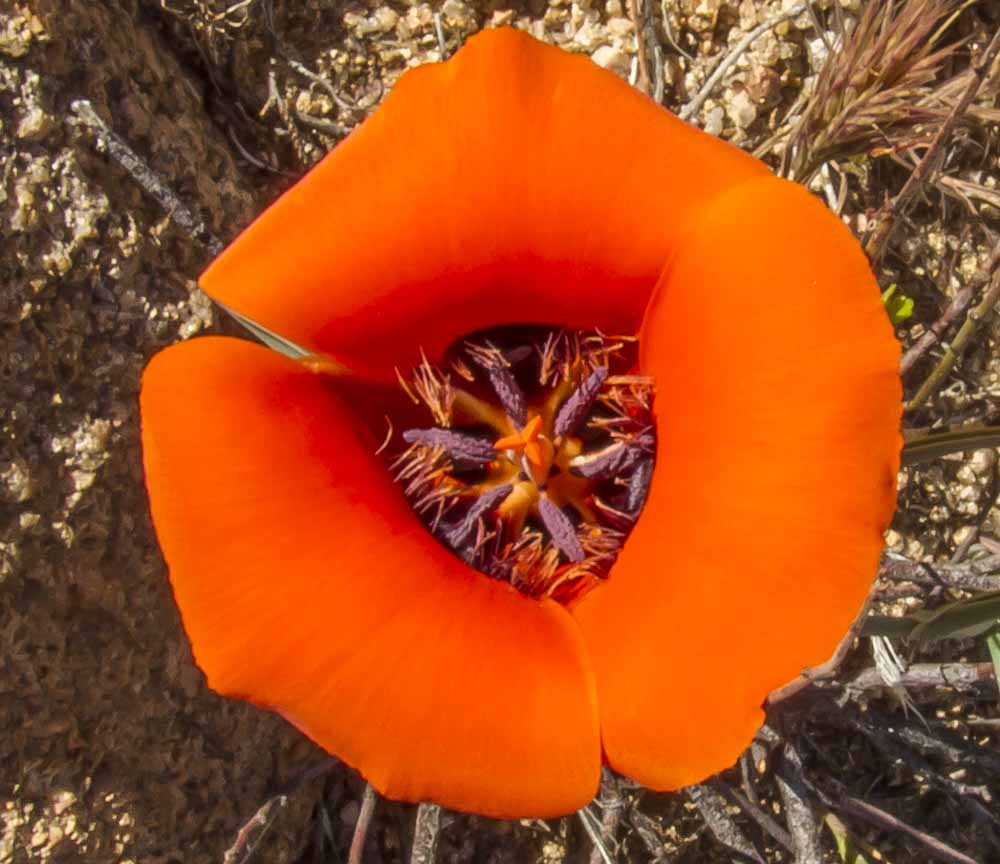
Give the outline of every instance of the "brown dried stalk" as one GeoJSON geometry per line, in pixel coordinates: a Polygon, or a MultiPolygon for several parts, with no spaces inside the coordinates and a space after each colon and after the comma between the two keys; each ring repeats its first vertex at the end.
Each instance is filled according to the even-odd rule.
{"type": "Polygon", "coordinates": [[[960,43],[956,42],[941,46],[942,34],[958,10],[957,0],[911,0],[867,4],[854,29],[842,37],[842,48],[831,53],[818,78],[816,87],[790,134],[781,167],[782,175],[807,183],[826,160],[865,153],[873,147],[908,147],[928,135],[928,130],[942,121],[945,112],[934,92],[960,43]]]}
{"type": "Polygon", "coordinates": [[[934,136],[922,158],[900,191],[885,209],[865,245],[865,251],[874,263],[880,259],[898,217],[905,215],[916,195],[936,170],[943,154],[943,145],[950,138],[955,126],[978,94],[984,77],[988,75],[1000,50],[1000,31],[997,31],[981,55],[974,60],[965,87],[934,136]]]}

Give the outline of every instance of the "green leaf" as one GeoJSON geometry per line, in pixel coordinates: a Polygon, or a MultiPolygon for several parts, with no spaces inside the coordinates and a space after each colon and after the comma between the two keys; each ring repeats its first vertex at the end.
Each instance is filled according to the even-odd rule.
{"type": "Polygon", "coordinates": [[[913,299],[901,293],[897,294],[898,286],[893,282],[882,295],[882,299],[893,325],[898,324],[912,316],[914,307],[913,299]]]}
{"type": "Polygon", "coordinates": [[[859,635],[865,637],[882,636],[892,638],[909,638],[914,628],[920,623],[913,615],[904,617],[896,617],[873,615],[864,619],[859,635]]]}
{"type": "Polygon", "coordinates": [[[215,301],[217,305],[230,315],[247,330],[268,348],[294,360],[300,360],[311,355],[311,352],[249,318],[237,312],[219,301],[215,301]]]}
{"type": "Polygon", "coordinates": [[[976,425],[956,430],[949,430],[942,432],[930,432],[925,429],[904,431],[905,442],[902,449],[902,463],[904,467],[932,460],[953,453],[1000,446],[1000,427],[976,425]]]}
{"type": "Polygon", "coordinates": [[[839,820],[828,818],[825,823],[833,835],[836,846],[841,859],[846,864],[870,864],[858,848],[852,838],[839,820]]]}
{"type": "MultiPolygon", "coordinates": [[[[859,634],[866,637],[879,636],[909,639],[924,643],[947,639],[973,638],[997,629],[997,623],[1000,618],[1000,591],[984,592],[973,597],[955,601],[933,610],[922,609],[903,617],[894,617],[873,615],[866,618],[859,634]]],[[[1000,652],[1000,635],[996,635],[996,650],[1000,652]]]]}
{"type": "Polygon", "coordinates": [[[986,641],[990,654],[998,687],[1000,689],[1000,627],[997,627],[988,635],[986,641]]]}
{"type": "Polygon", "coordinates": [[[981,635],[994,628],[1000,616],[1000,591],[981,593],[972,598],[956,601],[936,609],[914,627],[910,634],[910,638],[924,643],[947,638],[969,638],[981,635]]]}

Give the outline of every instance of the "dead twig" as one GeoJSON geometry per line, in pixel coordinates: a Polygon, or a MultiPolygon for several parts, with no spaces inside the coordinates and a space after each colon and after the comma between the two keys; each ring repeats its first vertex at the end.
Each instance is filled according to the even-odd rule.
{"type": "Polygon", "coordinates": [[[223,856],[223,864],[247,864],[254,854],[262,838],[273,823],[272,811],[284,809],[291,795],[307,783],[325,775],[338,763],[336,759],[330,758],[309,767],[299,776],[287,785],[285,789],[262,804],[253,815],[239,830],[233,843],[223,856]],[[255,842],[251,845],[251,837],[258,828],[260,829],[255,842]]]}
{"type": "Polygon", "coordinates": [[[820,839],[820,820],[813,808],[803,776],[803,768],[801,758],[796,750],[786,742],[781,749],[782,758],[776,773],[776,780],[785,809],[786,821],[793,844],[796,864],[823,864],[824,857],[820,839]]]}
{"type": "Polygon", "coordinates": [[[939,124],[952,102],[942,104],[936,94],[962,74],[942,82],[948,62],[962,43],[956,42],[939,48],[939,41],[960,9],[957,0],[909,0],[905,3],[888,2],[866,4],[854,28],[848,31],[838,12],[840,36],[835,50],[829,54],[801,111],[790,111],[787,116],[795,122],[787,133],[779,133],[767,145],[768,149],[783,137],[787,137],[779,174],[807,185],[821,165],[831,160],[852,157],[879,147],[881,152],[890,153],[915,146],[939,124]]]}
{"type": "Polygon", "coordinates": [[[87,128],[94,134],[101,148],[131,176],[136,183],[160,205],[177,225],[189,235],[205,245],[213,256],[221,252],[224,246],[211,232],[203,220],[187,207],[173,191],[134,150],[103,121],[87,99],[72,100],[70,107],[73,113],[72,122],[87,128]]]}
{"type": "MultiPolygon", "coordinates": [[[[597,803],[602,811],[601,828],[601,837],[605,844],[609,843],[614,845],[618,827],[626,804],[618,778],[609,769],[603,768],[600,787],[597,803]]],[[[604,860],[601,848],[595,844],[591,851],[590,858],[590,864],[601,864],[604,860]]]]}
{"type": "Polygon", "coordinates": [[[878,827],[904,833],[921,844],[934,858],[956,864],[978,864],[975,860],[934,837],[913,827],[889,813],[867,802],[846,794],[842,794],[832,801],[832,805],[844,813],[854,815],[878,827]]]}
{"type": "Polygon", "coordinates": [[[614,864],[614,860],[602,837],[600,824],[596,818],[590,811],[588,806],[580,809],[577,814],[583,826],[591,841],[593,853],[596,853],[598,862],[602,864],[614,864]]]}
{"type": "Polygon", "coordinates": [[[748,860],[765,864],[760,855],[727,812],[724,799],[707,784],[698,784],[688,787],[685,791],[689,798],[695,805],[709,830],[719,843],[748,860]]]}
{"type": "MultiPolygon", "coordinates": [[[[976,663],[957,663],[933,663],[912,665],[901,674],[899,685],[906,688],[919,689],[942,687],[965,689],[981,684],[995,682],[992,664],[988,662],[976,663]]],[[[860,672],[846,683],[847,690],[857,692],[885,688],[886,684],[876,667],[871,667],[860,672]]]]}
{"type": "Polygon", "coordinates": [[[280,810],[288,804],[288,795],[282,794],[274,797],[265,802],[255,813],[239,830],[233,844],[224,854],[223,859],[224,864],[234,864],[238,861],[242,864],[246,864],[254,854],[259,843],[273,822],[271,818],[271,811],[276,808],[280,810]],[[253,833],[260,828],[255,843],[251,845],[250,840],[253,833]]]}
{"type": "Polygon", "coordinates": [[[442,16],[440,12],[435,12],[433,16],[434,27],[440,55],[442,61],[448,59],[448,53],[446,40],[444,32],[442,16]]]}
{"type": "Polygon", "coordinates": [[[417,810],[414,828],[414,834],[410,858],[410,864],[433,864],[435,856],[441,817],[441,808],[437,805],[425,802],[420,804],[417,810]]]}
{"type": "Polygon", "coordinates": [[[795,849],[791,835],[784,829],[764,810],[760,806],[738,790],[726,783],[713,779],[707,783],[718,793],[728,798],[735,804],[766,833],[790,852],[794,853],[795,849]]]}
{"type": "Polygon", "coordinates": [[[952,325],[965,311],[973,298],[973,290],[971,286],[964,286],[954,296],[940,318],[931,325],[928,329],[906,352],[901,359],[900,366],[900,374],[904,375],[908,373],[923,355],[936,343],[940,340],[952,325]]]}
{"type": "Polygon", "coordinates": [[[768,709],[786,700],[820,680],[835,676],[851,649],[862,628],[867,617],[871,601],[869,597],[829,660],[819,666],[804,670],[800,676],[770,693],[765,704],[768,709]]]}
{"type": "Polygon", "coordinates": [[[935,392],[943,380],[948,375],[964,352],[981,323],[990,313],[1000,298],[1000,269],[997,265],[1000,260],[1000,242],[997,242],[988,267],[989,285],[980,302],[971,310],[951,343],[946,346],[943,356],[914,396],[906,405],[906,411],[916,410],[935,392]]]}
{"type": "Polygon", "coordinates": [[[985,76],[989,74],[995,60],[1000,52],[1000,30],[997,30],[986,49],[971,63],[972,73],[964,91],[956,102],[933,138],[916,168],[880,218],[865,245],[865,250],[873,264],[880,260],[897,219],[905,215],[919,190],[923,187],[937,167],[944,143],[948,140],[957,122],[963,115],[978,93],[985,76]]]}
{"type": "Polygon", "coordinates": [[[637,85],[639,89],[647,95],[652,95],[653,91],[649,73],[650,63],[647,34],[645,7],[646,0],[629,0],[629,12],[634,28],[636,39],[638,67],[638,78],[637,85]]]}
{"type": "Polygon", "coordinates": [[[366,784],[348,856],[348,864],[361,864],[365,844],[377,800],[377,794],[372,784],[366,784]]]}
{"type": "Polygon", "coordinates": [[[700,109],[727,72],[756,39],[786,20],[796,17],[806,11],[807,6],[803,3],[778,13],[756,27],[737,43],[725,58],[718,64],[697,94],[679,112],[680,119],[690,120],[700,109]]]}

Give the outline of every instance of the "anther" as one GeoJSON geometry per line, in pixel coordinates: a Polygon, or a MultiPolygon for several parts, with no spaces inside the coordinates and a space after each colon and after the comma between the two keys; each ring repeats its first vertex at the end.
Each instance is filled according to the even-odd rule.
{"type": "Polygon", "coordinates": [[[610,373],[607,367],[601,366],[591,372],[561,406],[556,416],[553,426],[553,433],[557,438],[574,433],[590,411],[600,392],[601,388],[610,373]]]}
{"type": "Polygon", "coordinates": [[[499,350],[490,344],[485,347],[470,346],[470,354],[475,362],[486,371],[490,384],[506,414],[517,427],[523,427],[527,421],[527,404],[524,392],[511,371],[509,362],[499,350]]]}
{"type": "Polygon", "coordinates": [[[456,550],[460,548],[477,525],[478,520],[497,508],[513,491],[513,484],[503,484],[489,489],[480,495],[460,523],[447,533],[445,538],[450,547],[456,550]]]}
{"type": "Polygon", "coordinates": [[[403,432],[403,439],[410,444],[418,443],[433,447],[439,447],[458,463],[473,466],[487,464],[497,457],[496,450],[488,442],[473,436],[445,429],[431,428],[427,429],[410,429],[403,432]]]}
{"type": "Polygon", "coordinates": [[[543,494],[539,497],[538,504],[539,516],[553,542],[566,557],[570,561],[576,563],[582,562],[586,556],[575,529],[567,515],[549,499],[547,495],[543,494]]]}

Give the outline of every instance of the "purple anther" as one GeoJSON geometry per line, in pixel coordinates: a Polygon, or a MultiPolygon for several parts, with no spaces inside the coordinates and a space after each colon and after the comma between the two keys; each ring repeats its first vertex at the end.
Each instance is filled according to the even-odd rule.
{"type": "Polygon", "coordinates": [[[549,499],[546,495],[542,494],[538,500],[538,507],[539,515],[554,544],[571,562],[578,563],[583,561],[586,556],[575,529],[568,516],[549,499]]]}
{"type": "Polygon", "coordinates": [[[513,484],[504,484],[485,491],[470,508],[461,522],[445,535],[445,539],[449,546],[457,551],[464,544],[470,533],[474,530],[479,519],[500,505],[513,490],[513,484]]]}
{"type": "Polygon", "coordinates": [[[411,429],[404,432],[402,438],[409,444],[417,443],[441,448],[454,460],[458,463],[469,466],[485,465],[497,457],[496,451],[489,442],[476,437],[444,429],[431,428],[427,429],[411,429]]]}
{"type": "Polygon", "coordinates": [[[527,421],[527,405],[525,395],[502,355],[495,351],[491,354],[475,353],[471,354],[475,362],[486,371],[492,388],[505,412],[518,428],[523,427],[527,421]]]}
{"type": "Polygon", "coordinates": [[[556,436],[562,436],[573,433],[586,417],[594,403],[609,373],[608,367],[598,367],[591,372],[561,406],[555,419],[553,430],[556,436]]]}
{"type": "Polygon", "coordinates": [[[633,437],[630,443],[639,448],[646,453],[653,453],[655,450],[655,436],[651,428],[648,428],[633,437]]]}
{"type": "Polygon", "coordinates": [[[573,459],[571,463],[571,469],[574,473],[587,479],[612,479],[625,473],[645,454],[641,447],[623,442],[618,442],[592,454],[584,454],[573,459]]]}
{"type": "Polygon", "coordinates": [[[626,504],[627,512],[635,514],[643,506],[649,493],[654,465],[654,459],[645,459],[638,462],[629,482],[626,504]]]}

